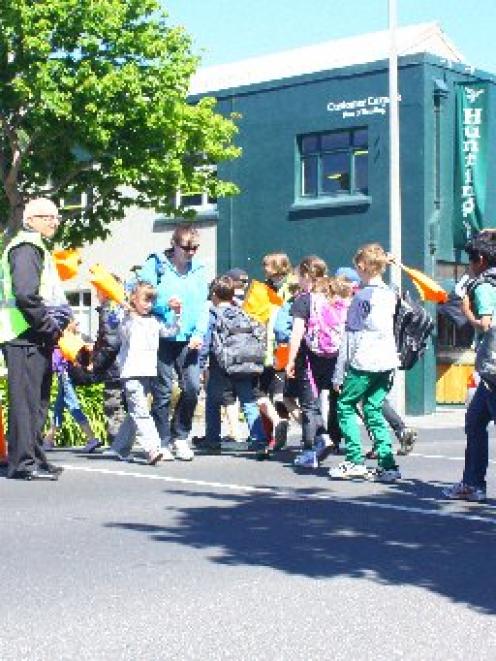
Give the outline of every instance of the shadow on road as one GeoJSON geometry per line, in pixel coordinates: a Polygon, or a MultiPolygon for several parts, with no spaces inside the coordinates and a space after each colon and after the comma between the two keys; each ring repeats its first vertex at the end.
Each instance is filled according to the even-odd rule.
{"type": "Polygon", "coordinates": [[[419,586],[486,613],[496,613],[493,556],[496,543],[495,506],[469,506],[459,511],[488,519],[457,519],[442,515],[447,505],[432,498],[439,495],[439,485],[429,485],[412,480],[382,492],[346,501],[326,498],[331,492],[298,488],[290,493],[236,495],[184,490],[165,492],[203,500],[201,506],[172,507],[169,502],[166,510],[174,515],[174,523],[165,526],[125,522],[108,523],[110,527],[146,533],[156,542],[171,542],[214,551],[210,561],[224,565],[248,565],[269,567],[283,572],[319,579],[341,576],[364,577],[384,584],[419,586]],[[431,515],[389,508],[407,506],[440,512],[431,515]]]}

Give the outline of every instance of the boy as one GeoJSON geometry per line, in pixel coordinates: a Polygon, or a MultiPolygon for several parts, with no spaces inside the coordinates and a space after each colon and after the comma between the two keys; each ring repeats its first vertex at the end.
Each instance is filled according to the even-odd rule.
{"type": "MultiPolygon", "coordinates": [[[[496,421],[496,390],[494,385],[481,378],[480,382],[467,410],[465,421],[465,429],[467,437],[464,472],[461,481],[442,491],[447,499],[480,502],[486,501],[486,475],[488,464],[488,426],[491,421],[496,421]]],[[[475,278],[468,285],[466,294],[462,301],[462,310],[470,323],[478,334],[477,347],[476,370],[479,362],[483,357],[483,339],[493,324],[493,316],[496,310],[496,242],[492,234],[486,231],[477,235],[466,244],[465,250],[468,254],[471,274],[475,278]]]]}
{"type": "Polygon", "coordinates": [[[208,382],[206,392],[206,437],[200,448],[211,454],[219,454],[221,447],[221,408],[226,389],[231,388],[239,399],[250,431],[250,437],[265,443],[265,438],[253,389],[253,377],[262,371],[264,343],[262,339],[257,355],[257,342],[253,324],[234,302],[234,281],[226,276],[220,276],[214,280],[211,286],[211,296],[214,307],[212,311],[209,331],[206,336],[209,366],[208,382]],[[240,343],[237,353],[239,361],[236,365],[236,374],[229,374],[230,366],[221,365],[223,353],[228,357],[228,344],[235,336],[240,343]],[[223,330],[228,324],[236,333],[226,337],[223,330]],[[245,354],[243,345],[252,347],[256,350],[245,354]],[[250,359],[244,360],[249,353],[250,359]]]}
{"type": "Polygon", "coordinates": [[[356,418],[356,407],[361,401],[365,424],[375,440],[379,466],[375,474],[377,481],[392,482],[401,478],[392,453],[391,440],[382,411],[384,400],[391,387],[394,370],[399,365],[393,329],[393,321],[396,305],[396,294],[383,282],[382,275],[390,259],[379,244],[367,244],[358,250],[354,258],[354,263],[364,287],[354,295],[347,317],[345,335],[341,345],[333,380],[334,389],[340,393],[337,406],[339,424],[346,442],[346,460],[329,471],[330,478],[369,478],[370,474],[364,462],[360,431],[356,418]]]}

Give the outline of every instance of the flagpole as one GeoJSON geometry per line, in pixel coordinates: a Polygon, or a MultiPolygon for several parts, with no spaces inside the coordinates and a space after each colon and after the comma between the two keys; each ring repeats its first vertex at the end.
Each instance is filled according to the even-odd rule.
{"type": "MultiPolygon", "coordinates": [[[[389,132],[390,152],[389,156],[390,166],[389,185],[390,189],[389,240],[389,250],[398,263],[402,263],[402,234],[400,168],[399,112],[398,95],[398,64],[396,35],[397,23],[397,0],[388,0],[388,19],[390,46],[389,51],[389,132]]],[[[394,390],[392,397],[395,406],[399,413],[403,415],[405,408],[405,386],[404,373],[399,371],[396,374],[394,390]]],[[[390,271],[390,283],[401,294],[401,269],[392,267],[390,271]]]]}
{"type": "MultiPolygon", "coordinates": [[[[389,14],[389,32],[390,42],[389,65],[389,98],[390,102],[389,123],[390,157],[390,215],[389,228],[390,250],[400,264],[402,262],[401,245],[401,203],[400,170],[399,127],[398,86],[398,72],[396,35],[397,19],[396,0],[388,0],[389,14]]],[[[401,290],[401,270],[392,268],[391,273],[391,283],[401,290]]]]}

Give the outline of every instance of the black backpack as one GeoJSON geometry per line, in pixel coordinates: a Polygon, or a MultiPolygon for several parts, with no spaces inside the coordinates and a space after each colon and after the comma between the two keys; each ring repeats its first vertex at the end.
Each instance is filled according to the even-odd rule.
{"type": "MultiPolygon", "coordinates": [[[[496,326],[491,326],[482,336],[477,345],[476,352],[475,369],[483,380],[493,391],[496,387],[496,326]]],[[[483,283],[488,283],[496,288],[496,269],[492,267],[478,276],[470,282],[467,288],[467,295],[473,300],[474,293],[477,286],[483,283]]]]}
{"type": "Polygon", "coordinates": [[[412,299],[407,291],[403,296],[398,298],[393,324],[395,339],[400,363],[399,370],[408,370],[412,368],[425,351],[429,337],[432,333],[434,329],[434,323],[431,317],[423,307],[417,302],[412,299]]]}
{"type": "Polygon", "coordinates": [[[247,316],[241,308],[233,305],[217,308],[217,314],[212,333],[212,339],[211,350],[220,368],[224,370],[229,376],[242,378],[262,374],[266,350],[266,336],[264,327],[247,316]]]}

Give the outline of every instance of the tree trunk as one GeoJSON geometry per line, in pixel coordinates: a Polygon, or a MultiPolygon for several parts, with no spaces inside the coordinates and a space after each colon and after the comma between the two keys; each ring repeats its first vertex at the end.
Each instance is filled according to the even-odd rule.
{"type": "Polygon", "coordinates": [[[6,231],[7,237],[12,237],[18,232],[22,225],[22,220],[24,208],[24,202],[23,197],[17,186],[17,182],[12,184],[5,182],[5,190],[9,203],[9,216],[6,231]]]}

